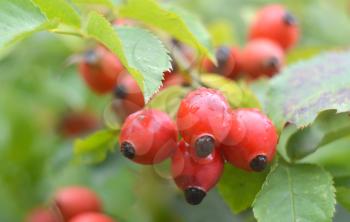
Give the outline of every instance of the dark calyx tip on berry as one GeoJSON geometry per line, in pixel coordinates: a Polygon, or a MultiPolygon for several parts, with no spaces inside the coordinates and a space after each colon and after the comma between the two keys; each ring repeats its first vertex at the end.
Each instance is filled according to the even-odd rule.
{"type": "Polygon", "coordinates": [[[230,49],[228,47],[222,46],[218,48],[216,52],[216,58],[218,63],[218,67],[220,67],[225,66],[230,56],[230,49]]]}
{"type": "Polygon", "coordinates": [[[211,154],[215,147],[215,141],[213,137],[206,135],[204,136],[202,136],[197,139],[195,145],[196,155],[199,157],[206,157],[211,154]]]}
{"type": "Polygon", "coordinates": [[[133,145],[128,142],[123,142],[121,145],[121,151],[124,156],[129,159],[133,159],[135,156],[135,150],[133,146],[133,145]]]}
{"type": "Polygon", "coordinates": [[[278,70],[280,66],[280,63],[278,58],[276,57],[272,57],[267,60],[266,61],[265,66],[268,68],[270,68],[278,70]]]}
{"type": "Polygon", "coordinates": [[[259,155],[257,156],[253,159],[251,160],[250,165],[251,169],[257,172],[263,171],[267,166],[267,157],[264,155],[259,155]]]}
{"type": "Polygon", "coordinates": [[[284,16],[283,17],[283,21],[286,25],[291,26],[297,25],[296,24],[297,22],[295,17],[289,12],[286,12],[284,16]]]}
{"type": "Polygon", "coordinates": [[[191,188],[187,188],[184,192],[185,196],[187,202],[192,205],[196,205],[200,204],[206,195],[206,192],[198,188],[193,187],[189,187],[191,188]]]}
{"type": "Polygon", "coordinates": [[[123,85],[117,85],[114,91],[114,94],[116,98],[123,99],[127,96],[127,90],[125,86],[123,85]]]}
{"type": "Polygon", "coordinates": [[[85,60],[87,64],[94,66],[98,65],[99,61],[99,55],[94,51],[96,50],[91,49],[87,51],[84,54],[84,60],[85,60]]]}

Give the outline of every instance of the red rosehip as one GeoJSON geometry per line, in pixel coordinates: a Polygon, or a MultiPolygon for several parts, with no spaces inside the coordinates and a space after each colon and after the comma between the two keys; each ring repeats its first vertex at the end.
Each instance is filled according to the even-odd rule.
{"type": "Polygon", "coordinates": [[[215,186],[217,182],[218,182],[223,171],[224,161],[222,157],[217,149],[208,156],[206,158],[194,159],[190,153],[190,146],[183,140],[178,143],[178,148],[175,153],[172,157],[171,168],[172,172],[172,176],[176,184],[180,189],[184,191],[185,197],[187,202],[194,205],[199,204],[203,199],[208,191],[215,186]]]}
{"type": "Polygon", "coordinates": [[[189,93],[182,101],[177,113],[177,124],[179,132],[185,141],[191,145],[196,151],[197,156],[202,157],[208,156],[213,151],[214,147],[220,144],[225,138],[229,131],[231,124],[230,108],[225,98],[219,91],[205,88],[201,88],[189,93]]]}
{"type": "Polygon", "coordinates": [[[121,77],[115,89],[114,94],[117,99],[114,104],[113,107],[114,111],[119,115],[124,118],[132,113],[133,113],[143,108],[145,104],[144,99],[142,92],[137,83],[132,77],[131,75],[127,74],[121,77]]]}
{"type": "Polygon", "coordinates": [[[100,200],[96,193],[89,189],[90,188],[75,186],[70,187],[66,187],[61,189],[56,192],[54,199],[55,203],[62,216],[66,221],[80,214],[87,212],[97,212],[101,211],[102,205],[100,200]]]}
{"type": "Polygon", "coordinates": [[[178,73],[165,73],[164,75],[163,86],[160,88],[162,89],[166,88],[170,86],[182,85],[186,84],[186,81],[182,74],[178,73]]]}
{"type": "Polygon", "coordinates": [[[77,216],[70,220],[68,221],[71,222],[117,222],[110,217],[100,213],[88,212],[89,213],[84,213],[77,216]]]}
{"type": "Polygon", "coordinates": [[[79,71],[84,80],[91,90],[98,94],[105,94],[109,92],[113,91],[117,83],[118,76],[124,69],[122,65],[116,56],[105,48],[100,46],[95,49],[86,52],[83,59],[79,65],[79,71]]]}
{"type": "Polygon", "coordinates": [[[240,132],[236,132],[230,133],[228,136],[228,140],[234,141],[232,145],[226,145],[224,144],[220,147],[226,160],[233,165],[239,168],[249,171],[260,171],[264,170],[269,162],[271,162],[275,154],[278,136],[275,127],[268,117],[255,109],[237,109],[235,112],[239,120],[234,127],[231,128],[232,131],[243,129],[244,135],[243,139],[240,132]],[[243,124],[243,126],[239,125],[243,124]]]}
{"type": "Polygon", "coordinates": [[[85,111],[83,112],[73,112],[65,114],[60,122],[59,129],[60,133],[65,137],[67,138],[74,137],[90,132],[99,127],[99,122],[96,116],[91,113],[85,111]]]}
{"type": "Polygon", "coordinates": [[[39,207],[41,208],[37,208],[30,211],[25,220],[25,222],[59,222],[58,218],[56,218],[55,214],[49,209],[39,207]]]}
{"type": "Polygon", "coordinates": [[[234,79],[238,77],[238,76],[242,71],[242,62],[241,49],[237,48],[231,47],[231,54],[235,61],[235,64],[233,68],[231,73],[226,76],[229,78],[234,79]]]}
{"type": "Polygon", "coordinates": [[[202,68],[204,72],[211,73],[217,73],[226,76],[230,76],[233,71],[236,64],[235,63],[235,58],[230,48],[225,46],[220,46],[216,51],[217,66],[210,60],[207,58],[204,59],[202,63],[202,68]]]}
{"type": "Polygon", "coordinates": [[[230,129],[224,141],[222,142],[221,146],[234,146],[238,144],[244,139],[246,134],[246,130],[245,125],[242,118],[239,118],[238,112],[235,110],[231,110],[230,114],[231,114],[232,119],[230,129]]]}
{"type": "Polygon", "coordinates": [[[291,48],[297,41],[299,37],[299,29],[295,17],[282,6],[283,5],[274,4],[265,7],[260,10],[257,14],[256,18],[250,29],[249,39],[266,38],[276,42],[278,44],[285,50],[291,48]]]}
{"type": "Polygon", "coordinates": [[[242,71],[249,75],[250,77],[254,79],[259,77],[265,75],[270,77],[279,72],[283,65],[284,61],[284,53],[280,47],[272,41],[265,39],[257,39],[248,43],[241,53],[242,65],[242,71]]]}
{"type": "Polygon", "coordinates": [[[130,115],[125,121],[122,127],[119,140],[121,152],[122,152],[124,156],[135,162],[142,164],[155,164],[160,162],[171,156],[176,149],[177,135],[176,125],[166,113],[157,110],[149,109],[145,109],[130,115]]]}

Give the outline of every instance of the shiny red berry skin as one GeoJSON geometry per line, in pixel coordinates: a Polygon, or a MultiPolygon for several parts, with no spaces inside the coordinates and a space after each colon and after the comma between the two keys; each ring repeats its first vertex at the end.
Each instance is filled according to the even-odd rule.
{"type": "Polygon", "coordinates": [[[122,127],[119,142],[121,151],[123,155],[135,162],[142,164],[156,164],[170,157],[175,152],[177,141],[177,134],[176,125],[166,113],[157,110],[149,109],[144,109],[130,115],[125,121],[122,127]]]}
{"type": "Polygon", "coordinates": [[[114,96],[115,94],[116,100],[113,104],[113,109],[116,113],[118,115],[124,118],[133,113],[143,108],[145,104],[143,95],[141,90],[137,83],[132,77],[131,75],[127,74],[123,75],[122,75],[114,91],[114,96]]]}
{"type": "Polygon", "coordinates": [[[230,114],[231,114],[232,119],[230,129],[225,139],[222,143],[221,146],[234,146],[238,144],[244,139],[246,134],[246,130],[245,125],[242,118],[240,118],[238,114],[240,113],[235,110],[231,110],[230,114]]]}
{"type": "Polygon", "coordinates": [[[59,222],[58,218],[55,216],[54,212],[49,209],[45,208],[37,208],[30,211],[25,220],[25,222],[59,222]]]}
{"type": "Polygon", "coordinates": [[[67,221],[76,216],[83,213],[88,212],[100,212],[102,208],[102,205],[100,200],[96,193],[88,188],[85,187],[73,186],[71,187],[67,187],[59,189],[56,193],[54,199],[55,203],[61,214],[63,218],[67,221]]]}
{"type": "Polygon", "coordinates": [[[299,28],[296,20],[293,15],[284,8],[284,6],[276,4],[272,4],[263,8],[258,12],[254,22],[253,23],[250,28],[249,39],[251,40],[253,39],[266,38],[276,42],[278,44],[285,50],[287,50],[295,45],[298,40],[299,36],[299,28]]]}
{"type": "Polygon", "coordinates": [[[89,213],[84,213],[77,216],[70,220],[68,221],[71,222],[116,222],[116,221],[112,219],[112,218],[106,215],[100,213],[88,212],[89,213]]]}
{"type": "Polygon", "coordinates": [[[82,60],[79,65],[79,72],[82,77],[91,90],[98,94],[105,94],[113,91],[117,83],[118,77],[119,75],[124,69],[122,65],[116,56],[105,48],[100,46],[95,49],[86,52],[82,60]]]}
{"type": "Polygon", "coordinates": [[[194,159],[190,153],[190,147],[187,143],[182,140],[178,143],[178,147],[175,154],[172,157],[171,166],[172,176],[176,184],[179,188],[185,192],[185,196],[188,203],[195,205],[200,203],[205,196],[208,191],[214,187],[219,180],[221,175],[223,171],[224,161],[218,149],[215,149],[210,155],[205,158],[194,159]]]}
{"type": "Polygon", "coordinates": [[[233,131],[239,128],[243,129],[244,135],[243,139],[240,133],[235,132],[229,134],[231,141],[237,141],[238,143],[231,145],[223,145],[220,147],[226,160],[233,165],[244,170],[251,171],[260,171],[264,170],[269,162],[271,162],[275,154],[278,137],[275,127],[269,118],[256,109],[237,109],[235,112],[239,121],[237,127],[230,128],[233,131]],[[239,126],[239,124],[244,124],[243,126],[239,126]],[[240,138],[238,140],[232,137],[240,138]]]}
{"type": "Polygon", "coordinates": [[[242,71],[247,74],[250,78],[254,79],[263,76],[267,76],[271,77],[280,71],[284,63],[284,53],[282,49],[278,45],[271,41],[266,39],[257,39],[248,43],[242,51],[241,55],[242,63],[242,71]]]}
{"type": "Polygon", "coordinates": [[[177,124],[179,132],[185,141],[196,150],[198,156],[203,157],[209,155],[212,150],[224,140],[228,133],[231,125],[230,107],[223,95],[218,90],[203,88],[201,88],[191,92],[182,100],[177,113],[177,124]]]}

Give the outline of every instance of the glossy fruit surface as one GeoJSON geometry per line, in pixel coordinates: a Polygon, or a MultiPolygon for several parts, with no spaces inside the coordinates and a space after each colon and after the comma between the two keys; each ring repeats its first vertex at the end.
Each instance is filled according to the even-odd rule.
{"type": "Polygon", "coordinates": [[[276,42],[278,44],[284,49],[286,50],[294,46],[297,41],[299,37],[299,30],[297,22],[294,16],[281,5],[275,4],[274,5],[270,5],[263,8],[258,12],[254,22],[253,23],[250,28],[249,39],[255,39],[266,38],[276,42]]]}
{"type": "Polygon", "coordinates": [[[84,213],[75,217],[68,221],[71,222],[117,222],[110,217],[106,215],[99,213],[90,212],[88,213],[84,213]]]}
{"type": "Polygon", "coordinates": [[[95,49],[87,51],[84,55],[82,60],[79,65],[79,72],[82,77],[91,90],[99,94],[105,94],[113,91],[117,83],[118,77],[119,75],[124,69],[122,65],[116,56],[105,48],[100,46],[95,49]]]}
{"type": "MultiPolygon", "coordinates": [[[[228,135],[239,135],[240,140],[238,143],[230,145],[223,145],[220,147],[226,160],[233,165],[239,168],[249,171],[260,171],[264,170],[269,162],[271,162],[275,154],[278,136],[275,127],[269,118],[256,109],[239,109],[235,111],[240,122],[244,124],[242,132],[244,132],[244,136],[243,139],[239,133],[231,133],[228,135]]],[[[231,138],[232,141],[236,140],[231,138]]]]}
{"type": "Polygon", "coordinates": [[[247,74],[251,78],[257,78],[263,76],[267,76],[271,77],[280,71],[284,63],[284,53],[282,49],[278,45],[271,41],[266,39],[257,39],[248,43],[242,51],[241,55],[242,61],[242,71],[247,74]]]}
{"type": "Polygon", "coordinates": [[[197,156],[204,157],[209,155],[212,150],[225,139],[231,125],[231,121],[230,108],[225,98],[219,91],[205,88],[200,88],[189,93],[181,102],[177,115],[177,125],[180,133],[184,140],[197,150],[197,156]]]}
{"type": "Polygon", "coordinates": [[[62,188],[56,192],[54,199],[55,203],[61,214],[64,219],[68,220],[80,214],[87,212],[97,212],[101,211],[102,205],[99,198],[95,192],[85,187],[74,186],[62,188]]]}
{"type": "Polygon", "coordinates": [[[218,149],[215,149],[210,155],[205,158],[194,159],[190,153],[190,147],[187,143],[182,140],[178,143],[178,147],[175,154],[173,155],[171,165],[172,172],[172,176],[176,184],[180,189],[184,191],[187,202],[194,205],[200,203],[205,196],[208,191],[214,187],[219,180],[223,170],[224,161],[218,149]]]}
{"type": "Polygon", "coordinates": [[[169,116],[165,113],[157,110],[149,109],[144,109],[130,115],[125,121],[122,127],[119,142],[121,151],[124,156],[135,162],[143,164],[155,164],[160,162],[171,156],[174,152],[176,148],[177,134],[176,126],[169,116]]]}

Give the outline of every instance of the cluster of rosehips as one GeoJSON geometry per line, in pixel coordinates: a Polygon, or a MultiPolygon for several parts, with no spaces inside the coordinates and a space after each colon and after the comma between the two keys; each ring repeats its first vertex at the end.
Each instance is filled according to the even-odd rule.
{"type": "Polygon", "coordinates": [[[240,77],[244,73],[246,78],[255,79],[262,76],[268,76],[270,77],[279,72],[284,63],[285,52],[287,52],[297,42],[299,35],[299,30],[297,22],[294,16],[281,5],[274,4],[266,6],[259,11],[254,21],[249,28],[249,40],[247,44],[244,48],[240,49],[236,47],[229,47],[223,46],[218,48],[216,52],[217,66],[216,66],[208,59],[204,59],[202,66],[203,71],[218,73],[233,79],[240,77]]]}
{"type": "MultiPolygon", "coordinates": [[[[84,54],[79,66],[79,73],[92,91],[100,95],[111,93],[113,93],[116,99],[113,101],[112,106],[113,110],[123,119],[130,114],[143,108],[145,104],[142,92],[137,83],[125,69],[115,55],[103,46],[99,46],[94,49],[88,51],[84,54]]],[[[173,63],[173,70],[164,72],[164,78],[161,90],[169,86],[184,84],[185,81],[182,75],[176,73],[176,65],[173,63]]]]}
{"type": "Polygon", "coordinates": [[[218,181],[223,171],[224,162],[226,161],[236,167],[249,171],[263,171],[274,156],[278,137],[273,123],[264,115],[256,109],[243,109],[232,110],[224,96],[217,90],[201,88],[189,93],[182,101],[178,110],[175,124],[166,113],[152,109],[144,109],[134,113],[127,117],[122,127],[119,142],[122,154],[133,161],[142,164],[154,164],[159,163],[170,157],[173,178],[178,187],[184,191],[187,202],[191,204],[199,204],[208,192],[218,181]],[[182,138],[178,142],[178,132],[182,138]]]}
{"type": "Polygon", "coordinates": [[[85,187],[77,186],[72,186],[59,189],[54,196],[52,206],[47,208],[43,207],[37,208],[31,211],[26,218],[25,222],[117,222],[107,215],[102,213],[102,204],[100,199],[96,193],[90,189],[85,187]]]}

